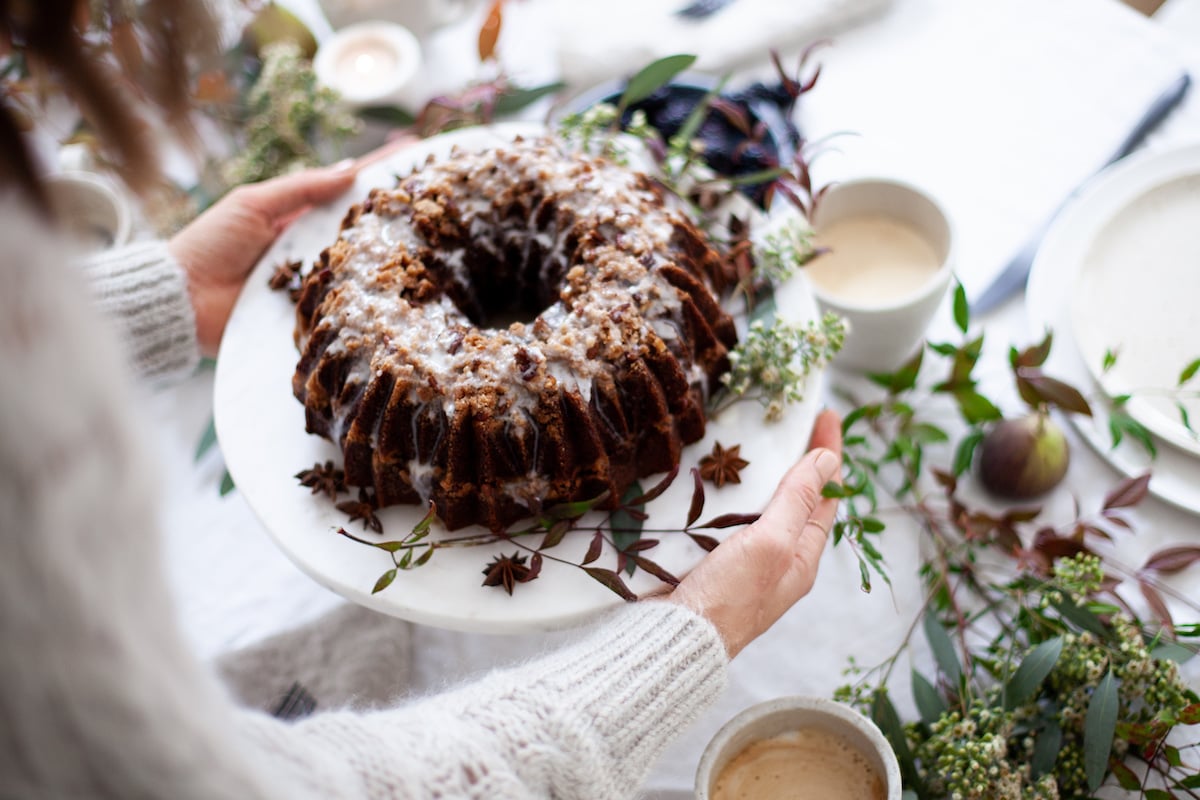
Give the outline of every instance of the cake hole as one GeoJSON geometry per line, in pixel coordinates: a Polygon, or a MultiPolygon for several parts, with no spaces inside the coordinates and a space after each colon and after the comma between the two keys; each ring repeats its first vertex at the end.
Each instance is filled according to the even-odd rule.
{"type": "Polygon", "coordinates": [[[455,282],[447,292],[457,306],[477,328],[503,330],[514,323],[530,324],[559,299],[560,285],[564,270],[562,264],[542,261],[523,252],[506,254],[506,258],[500,259],[482,250],[467,255],[466,261],[470,280],[469,287],[455,282]]]}

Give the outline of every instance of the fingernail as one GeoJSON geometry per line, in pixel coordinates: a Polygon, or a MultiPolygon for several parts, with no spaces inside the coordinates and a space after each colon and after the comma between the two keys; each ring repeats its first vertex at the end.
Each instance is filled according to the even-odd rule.
{"type": "Polygon", "coordinates": [[[828,481],[835,477],[839,470],[840,464],[840,460],[832,451],[822,448],[816,451],[814,466],[822,481],[828,481]]]}
{"type": "Polygon", "coordinates": [[[347,158],[338,162],[331,167],[332,172],[346,172],[351,170],[354,168],[356,161],[352,158],[347,158]]]}

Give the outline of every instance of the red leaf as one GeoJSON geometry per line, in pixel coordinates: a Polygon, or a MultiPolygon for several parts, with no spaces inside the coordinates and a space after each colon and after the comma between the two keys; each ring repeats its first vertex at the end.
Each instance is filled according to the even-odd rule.
{"type": "Polygon", "coordinates": [[[602,552],[603,542],[603,538],[601,532],[597,531],[594,535],[591,541],[587,552],[582,561],[582,566],[593,562],[599,558],[602,552]]]}
{"type": "Polygon", "coordinates": [[[637,597],[626,585],[617,573],[607,569],[591,567],[583,567],[584,571],[591,577],[627,601],[636,601],[637,597]]]}
{"type": "Polygon", "coordinates": [[[1034,550],[1046,556],[1052,560],[1059,558],[1072,558],[1081,553],[1090,554],[1090,550],[1083,544],[1071,538],[1061,537],[1052,535],[1043,537],[1039,535],[1034,545],[1034,550]]]}
{"type": "Polygon", "coordinates": [[[1151,474],[1147,472],[1139,476],[1124,479],[1106,495],[1103,506],[1104,511],[1109,509],[1134,506],[1147,496],[1151,474]]]}
{"type": "Polygon", "coordinates": [[[1018,508],[1007,511],[1002,518],[1004,522],[1011,524],[1015,523],[1031,521],[1040,515],[1042,507],[1032,507],[1030,508],[1018,508]]]}
{"type": "Polygon", "coordinates": [[[694,467],[691,470],[694,481],[694,488],[687,520],[684,528],[690,528],[692,524],[696,522],[702,512],[705,500],[704,488],[701,476],[698,468],[694,467]]]}
{"type": "Polygon", "coordinates": [[[653,539],[640,539],[629,544],[623,551],[628,554],[653,548],[659,544],[659,540],[653,539]]]}
{"type": "Polygon", "coordinates": [[[501,11],[504,0],[494,0],[487,14],[479,32],[478,43],[478,52],[480,61],[486,61],[495,56],[495,47],[499,37],[502,21],[502,15],[501,11]]]}
{"type": "Polygon", "coordinates": [[[531,581],[537,578],[540,573],[543,563],[543,557],[540,552],[534,552],[530,561],[530,568],[523,581],[531,581]]]}
{"type": "Polygon", "coordinates": [[[1154,586],[1144,579],[1139,579],[1138,583],[1140,591],[1157,619],[1165,626],[1168,631],[1173,631],[1173,621],[1170,612],[1160,594],[1154,586]]]}
{"type": "MultiPolygon", "coordinates": [[[[1040,370],[1028,368],[1018,368],[1018,379],[1026,382],[1028,386],[1041,401],[1058,407],[1064,410],[1089,416],[1093,415],[1090,406],[1078,390],[1062,381],[1042,374],[1040,370]]],[[[1026,397],[1023,391],[1021,397],[1026,397]]]]}
{"type": "Polygon", "coordinates": [[[757,513],[749,514],[730,513],[721,515],[694,527],[697,529],[721,529],[750,524],[758,520],[761,515],[757,513]]]}
{"type": "Polygon", "coordinates": [[[672,586],[677,586],[680,580],[655,562],[642,556],[634,555],[629,556],[638,567],[662,581],[672,586]]]}
{"type": "Polygon", "coordinates": [[[1027,348],[1019,353],[1016,357],[1015,362],[1015,366],[1020,367],[1039,367],[1044,364],[1050,352],[1052,346],[1053,336],[1051,331],[1047,330],[1046,335],[1041,343],[1027,348]]]}
{"type": "Polygon", "coordinates": [[[707,552],[711,552],[719,546],[720,542],[713,537],[701,534],[689,533],[690,538],[699,546],[707,552]]]}
{"type": "Polygon", "coordinates": [[[660,482],[651,489],[640,496],[630,501],[627,506],[640,506],[644,505],[660,496],[673,482],[677,476],[679,467],[678,463],[660,482]]]}
{"type": "Polygon", "coordinates": [[[935,467],[931,468],[934,477],[938,484],[942,486],[945,490],[947,495],[953,494],[957,488],[957,479],[951,474],[935,467]]]}
{"type": "Polygon", "coordinates": [[[1200,724],[1200,703],[1193,703],[1181,710],[1177,715],[1177,719],[1181,724],[1190,725],[1200,724]]]}
{"type": "Polygon", "coordinates": [[[1166,574],[1172,574],[1183,570],[1200,560],[1200,547],[1194,546],[1182,546],[1164,549],[1152,554],[1143,565],[1143,569],[1166,574]]]}

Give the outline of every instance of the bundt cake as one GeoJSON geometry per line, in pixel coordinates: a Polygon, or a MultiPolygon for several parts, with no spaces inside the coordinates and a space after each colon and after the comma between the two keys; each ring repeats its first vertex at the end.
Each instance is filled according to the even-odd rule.
{"type": "Polygon", "coordinates": [[[293,380],[294,395],[305,405],[307,429],[341,446],[347,485],[373,487],[378,505],[432,502],[449,530],[476,523],[498,530],[556,503],[606,496],[611,508],[637,478],[677,467],[682,447],[704,435],[706,396],[729,366],[727,352],[736,342],[735,326],[708,287],[719,286],[723,259],[700,231],[668,203],[666,193],[647,176],[606,160],[570,151],[558,139],[522,139],[482,152],[454,152],[449,159],[428,162],[390,189],[375,189],[344,218],[338,238],[305,275],[299,295],[295,339],[301,354],[293,380]]]}

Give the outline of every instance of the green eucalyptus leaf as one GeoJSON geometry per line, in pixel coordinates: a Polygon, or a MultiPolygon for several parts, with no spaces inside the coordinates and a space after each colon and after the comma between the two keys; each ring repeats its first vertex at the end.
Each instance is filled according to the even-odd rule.
{"type": "Polygon", "coordinates": [[[392,568],[385,572],[377,581],[372,590],[372,594],[376,594],[387,588],[394,580],[397,574],[397,568],[392,568]]]}
{"type": "Polygon", "coordinates": [[[915,703],[923,721],[928,724],[934,723],[946,712],[947,706],[936,689],[925,677],[915,670],[912,671],[912,689],[915,703]]]}
{"type": "Polygon", "coordinates": [[[217,439],[215,425],[215,419],[211,417],[196,447],[194,454],[194,461],[198,462],[216,443],[217,439]]]}
{"type": "Polygon", "coordinates": [[[962,668],[960,663],[951,638],[933,613],[929,612],[923,617],[923,628],[940,669],[954,687],[958,687],[962,677],[962,668]]]}
{"type": "Polygon", "coordinates": [[[1101,620],[1090,610],[1075,603],[1066,597],[1052,603],[1063,618],[1073,623],[1081,629],[1089,631],[1106,640],[1111,638],[1110,632],[1101,620]]]}
{"type": "Polygon", "coordinates": [[[629,80],[620,99],[620,108],[624,109],[647,97],[661,87],[667,84],[676,76],[693,65],[697,57],[688,53],[668,56],[657,60],[642,69],[629,80]]]}
{"type": "Polygon", "coordinates": [[[1094,792],[1102,783],[1106,775],[1116,727],[1119,704],[1119,696],[1115,679],[1110,669],[1101,680],[1094,691],[1089,702],[1084,724],[1084,765],[1089,789],[1094,792]]]}
{"type": "Polygon", "coordinates": [[[1154,647],[1150,653],[1153,658],[1163,661],[1172,661],[1181,665],[1191,660],[1197,654],[1194,650],[1175,642],[1165,641],[1167,642],[1161,642],[1154,647]]]}
{"type": "Polygon", "coordinates": [[[777,304],[775,296],[773,292],[762,293],[757,296],[753,307],[750,311],[747,319],[750,324],[761,321],[763,325],[768,327],[772,324],[776,314],[777,308],[777,304]]]}
{"type": "Polygon", "coordinates": [[[1197,358],[1188,364],[1180,373],[1177,386],[1181,387],[1194,377],[1200,369],[1200,358],[1197,358]]]}
{"type": "Polygon", "coordinates": [[[985,422],[1001,419],[1002,415],[998,407],[972,387],[967,387],[953,391],[960,411],[967,423],[973,425],[985,422]]]}
{"type": "Polygon", "coordinates": [[[949,438],[945,431],[938,427],[928,423],[917,423],[908,427],[907,431],[909,436],[914,440],[922,444],[929,444],[946,442],[949,438]]]}
{"type": "Polygon", "coordinates": [[[416,123],[416,116],[405,109],[395,106],[372,106],[359,109],[358,115],[367,121],[379,122],[399,127],[408,127],[416,123]]]}
{"type": "Polygon", "coordinates": [[[1004,705],[1007,710],[1013,710],[1022,705],[1032,696],[1053,669],[1062,652],[1064,643],[1062,637],[1055,637],[1039,644],[1027,654],[1005,687],[1004,692],[1004,705]]]}
{"type": "Polygon", "coordinates": [[[922,781],[914,766],[913,758],[902,723],[885,689],[880,689],[874,695],[870,710],[870,716],[893,748],[901,769],[904,785],[912,788],[920,794],[922,789],[922,781]]]}
{"type": "Polygon", "coordinates": [[[925,638],[929,640],[929,645],[934,653],[934,658],[951,685],[956,687],[962,679],[962,667],[959,661],[959,657],[954,650],[954,643],[935,614],[930,612],[926,614],[922,623],[925,629],[925,638]]]}
{"type": "Polygon", "coordinates": [[[500,95],[494,107],[494,112],[498,117],[514,113],[521,110],[547,96],[557,93],[566,87],[563,82],[554,82],[531,88],[515,88],[500,95]]]}
{"type": "MultiPolygon", "coordinates": [[[[635,481],[625,492],[622,498],[622,505],[612,515],[610,523],[613,543],[618,550],[623,551],[641,538],[645,521],[629,513],[625,504],[642,496],[644,491],[640,484],[635,481]]],[[[626,571],[631,577],[637,568],[634,559],[629,559],[626,564],[626,571]]]]}
{"type": "Polygon", "coordinates": [[[970,317],[969,307],[964,286],[959,282],[956,281],[953,303],[953,313],[955,324],[965,335],[969,329],[970,317]]]}
{"type": "Polygon", "coordinates": [[[953,474],[957,477],[966,473],[971,467],[974,460],[975,451],[984,438],[984,432],[977,428],[969,432],[961,439],[955,452],[953,468],[953,474]]]}
{"type": "Polygon", "coordinates": [[[1042,730],[1037,734],[1034,745],[1034,750],[1031,761],[1031,774],[1034,779],[1053,772],[1055,764],[1062,746],[1062,731],[1058,723],[1054,719],[1048,718],[1042,730]]]}

